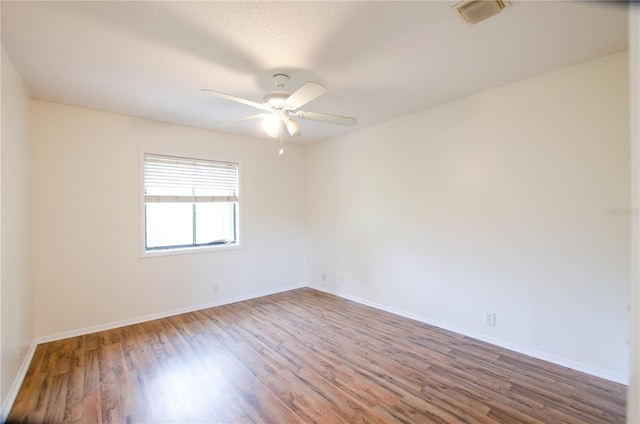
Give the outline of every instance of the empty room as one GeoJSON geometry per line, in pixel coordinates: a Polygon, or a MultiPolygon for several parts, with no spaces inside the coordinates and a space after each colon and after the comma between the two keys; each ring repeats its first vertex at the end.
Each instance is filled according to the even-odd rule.
{"type": "Polygon", "coordinates": [[[640,423],[640,363],[638,315],[640,7],[626,2],[445,1],[1,1],[0,278],[0,423],[640,423]]]}

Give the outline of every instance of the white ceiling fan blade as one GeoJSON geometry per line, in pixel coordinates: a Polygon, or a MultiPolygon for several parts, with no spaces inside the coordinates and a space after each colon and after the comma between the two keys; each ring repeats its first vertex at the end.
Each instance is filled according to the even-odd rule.
{"type": "Polygon", "coordinates": [[[285,101],[285,105],[292,109],[296,109],[304,105],[325,93],[327,90],[321,85],[317,83],[313,82],[308,82],[288,97],[285,101]]]}
{"type": "Polygon", "coordinates": [[[314,112],[297,111],[295,114],[299,118],[312,120],[334,124],[346,126],[352,126],[356,124],[357,120],[356,118],[336,115],[314,112]]]}
{"type": "Polygon", "coordinates": [[[252,115],[228,121],[227,121],[217,124],[217,126],[229,126],[235,124],[241,123],[252,120],[263,118],[267,116],[268,116],[268,114],[262,113],[258,114],[252,115]]]}
{"type": "Polygon", "coordinates": [[[272,110],[270,106],[265,104],[256,102],[246,99],[224,93],[209,89],[202,89],[203,92],[209,93],[216,97],[224,99],[251,106],[261,110],[270,111],[272,110]]]}

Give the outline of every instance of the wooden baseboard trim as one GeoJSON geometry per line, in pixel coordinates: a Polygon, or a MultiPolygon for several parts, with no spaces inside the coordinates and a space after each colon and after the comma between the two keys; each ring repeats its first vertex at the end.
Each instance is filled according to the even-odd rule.
{"type": "Polygon", "coordinates": [[[558,365],[562,366],[597,377],[610,381],[628,386],[628,376],[620,375],[585,364],[523,346],[475,332],[441,322],[433,320],[401,310],[341,292],[332,290],[318,285],[308,285],[308,287],[368,306],[444,329],[459,334],[519,353],[523,354],[558,365]]]}
{"type": "MultiPolygon", "coordinates": [[[[31,350],[35,351],[35,346],[39,344],[116,328],[195,311],[212,307],[220,306],[304,287],[308,287],[331,294],[368,306],[428,324],[520,353],[597,377],[621,384],[628,385],[628,376],[615,374],[605,370],[540,351],[458,327],[417,315],[382,304],[316,285],[310,284],[302,284],[254,293],[248,295],[240,296],[192,306],[134,318],[54,334],[37,338],[31,350]]],[[[15,396],[21,385],[17,384],[15,396]]]]}
{"type": "Polygon", "coordinates": [[[229,298],[182,308],[175,309],[154,314],[151,314],[129,319],[97,325],[53,334],[36,338],[36,344],[46,343],[93,333],[145,322],[181,314],[209,308],[238,302],[305,287],[305,284],[282,287],[276,289],[257,292],[251,294],[229,298]]]}
{"type": "Polygon", "coordinates": [[[31,344],[24,358],[16,376],[9,390],[0,412],[0,423],[4,423],[6,421],[10,411],[17,396],[32,360],[36,350],[37,344],[35,339],[31,344]]]}

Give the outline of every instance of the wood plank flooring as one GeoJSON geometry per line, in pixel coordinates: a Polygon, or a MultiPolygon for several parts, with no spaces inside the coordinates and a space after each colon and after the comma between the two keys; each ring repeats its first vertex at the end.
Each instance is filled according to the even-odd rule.
{"type": "Polygon", "coordinates": [[[492,346],[473,339],[306,288],[256,299],[39,345],[8,419],[10,423],[45,423],[341,423],[624,423],[626,387],[492,346]]]}

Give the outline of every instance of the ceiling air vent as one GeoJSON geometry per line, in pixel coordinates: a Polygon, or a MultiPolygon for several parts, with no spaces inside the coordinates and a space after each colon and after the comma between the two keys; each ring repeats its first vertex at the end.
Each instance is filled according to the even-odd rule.
{"type": "Polygon", "coordinates": [[[475,24],[499,13],[503,9],[510,6],[510,2],[506,0],[465,0],[453,6],[464,21],[470,24],[475,24]]]}

